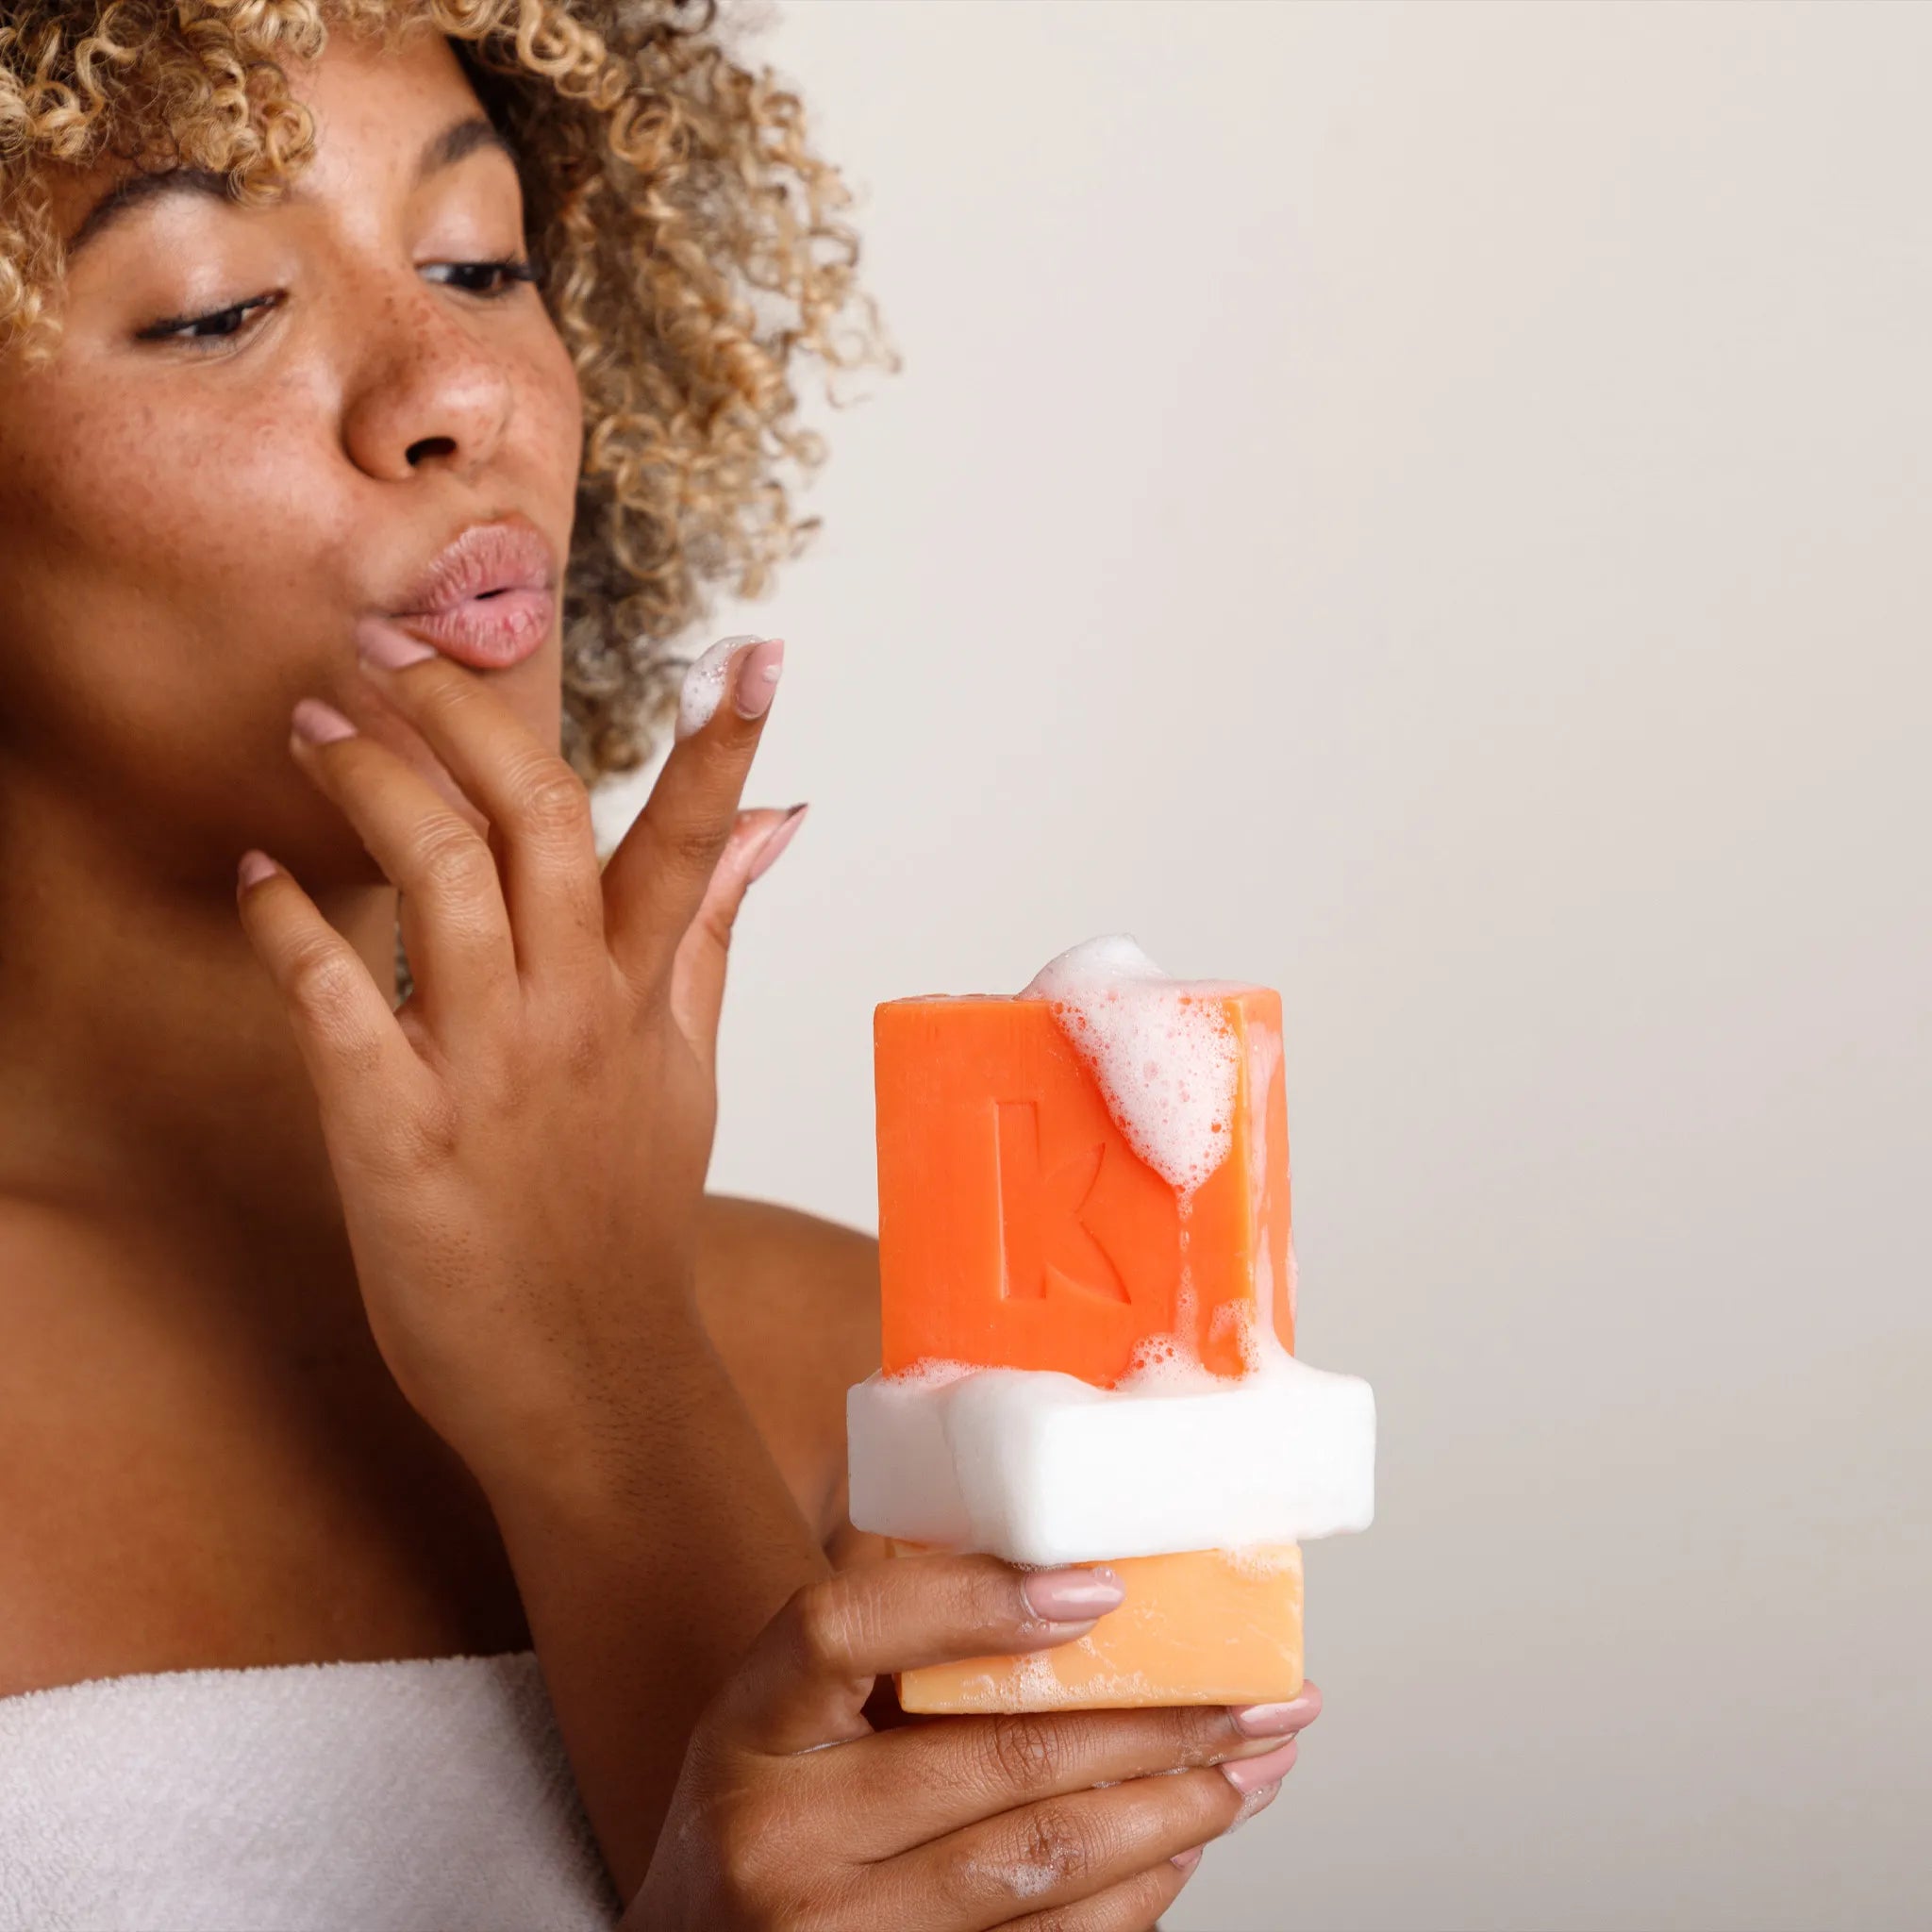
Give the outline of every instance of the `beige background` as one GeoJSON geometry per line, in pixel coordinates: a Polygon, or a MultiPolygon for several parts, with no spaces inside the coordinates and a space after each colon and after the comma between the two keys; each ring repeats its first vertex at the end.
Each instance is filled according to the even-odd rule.
{"type": "Polygon", "coordinates": [[[827,423],[835,456],[806,502],[827,529],[771,600],[720,608],[708,631],[782,630],[792,653],[755,794],[815,811],[746,914],[731,1007],[716,1183],[873,1224],[869,1011],[881,997],[1013,988],[1072,941],[1127,928],[1174,973],[1256,977],[1284,991],[1306,1357],[1370,1376],[1382,1405],[1381,1515],[1370,1534],[1310,1547],[1310,1666],[1330,1702],[1278,1804],[1203,1862],[1170,1927],[1907,1927],[1929,1924],[1928,1191],[1928,451],[1932,451],[1932,10],[1923,6],[1286,6],[1265,0],[791,0],[751,44],[805,92],[823,141],[860,189],[870,271],[908,366],[827,423]]]}

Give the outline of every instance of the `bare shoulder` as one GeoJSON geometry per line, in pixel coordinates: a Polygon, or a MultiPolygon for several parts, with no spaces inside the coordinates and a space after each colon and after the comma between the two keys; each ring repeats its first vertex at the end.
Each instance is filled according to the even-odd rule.
{"type": "Polygon", "coordinates": [[[877,1242],[871,1234],[791,1208],[740,1196],[708,1195],[703,1234],[705,1261],[724,1274],[700,1287],[705,1291],[725,1291],[735,1303],[746,1301],[774,1319],[794,1320],[807,1300],[820,1312],[869,1327],[875,1347],[878,1331],[877,1242]]]}
{"type": "Polygon", "coordinates": [[[172,1443],[151,1400],[154,1362],[167,1340],[142,1320],[142,1284],[125,1240],[100,1221],[63,1203],[0,1188],[0,1600],[7,1611],[0,1636],[0,1697],[132,1666],[119,1661],[130,1651],[144,1665],[143,1641],[165,1646],[175,1632],[155,1608],[153,1557],[179,1515],[171,1492],[172,1443]]]}
{"type": "Polygon", "coordinates": [[[700,1252],[697,1293],[708,1330],[797,1491],[816,1498],[816,1527],[827,1541],[843,1532],[845,1457],[844,1408],[846,1390],[879,1367],[880,1357],[877,1246],[874,1236],[775,1203],[728,1196],[708,1196],[700,1252]]]}

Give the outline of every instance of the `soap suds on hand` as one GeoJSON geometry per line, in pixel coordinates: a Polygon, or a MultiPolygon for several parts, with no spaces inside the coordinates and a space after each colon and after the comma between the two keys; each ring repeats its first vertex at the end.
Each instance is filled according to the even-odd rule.
{"type": "Polygon", "coordinates": [[[675,737],[680,741],[703,729],[715,714],[724,693],[726,676],[732,656],[741,646],[765,641],[757,634],[738,634],[717,641],[688,668],[682,684],[675,737]]]}
{"type": "Polygon", "coordinates": [[[1237,982],[1175,980],[1164,973],[1128,935],[1111,935],[1085,941],[1048,962],[1018,996],[1048,1001],[1056,1019],[1096,1079],[1110,1114],[1135,1153],[1172,1185],[1185,1201],[1219,1167],[1230,1149],[1240,1071],[1240,1043],[1216,1000],[1248,989],[1237,982]]]}

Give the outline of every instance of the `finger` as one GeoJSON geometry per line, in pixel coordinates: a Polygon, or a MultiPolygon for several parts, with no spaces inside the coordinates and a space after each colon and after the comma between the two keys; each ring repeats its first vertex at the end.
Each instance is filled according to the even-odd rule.
{"type": "Polygon", "coordinates": [[[742,790],[768,715],[784,656],[784,640],[724,639],[686,674],[677,738],[642,808],[604,867],[603,880],[607,941],[611,956],[636,986],[652,987],[668,981],[678,947],[697,912],[733,828],[742,790]]]}
{"type": "Polygon", "coordinates": [[[499,692],[472,672],[393,626],[369,619],[358,633],[364,675],[415,730],[490,824],[490,841],[502,861],[501,879],[518,970],[525,980],[553,979],[604,957],[604,898],[589,793],[558,748],[541,741],[499,692]]]}
{"type": "Polygon", "coordinates": [[[673,1014],[706,1067],[714,1065],[717,1035],[725,984],[728,951],[735,921],[748,888],[773,865],[798,831],[808,808],[802,804],[784,811],[763,808],[741,813],[698,909],[678,948],[674,964],[671,997],[673,1014]]]}
{"type": "Polygon", "coordinates": [[[863,1858],[884,1857],[1027,1803],[1157,1774],[1263,1757],[1312,1722],[1320,1707],[1319,1692],[1309,1684],[1301,1697],[1269,1710],[1264,1732],[1225,1705],[946,1717],[892,1728],[836,1771],[853,1811],[852,1849],[863,1858]]]}
{"type": "Polygon", "coordinates": [[[483,836],[458,813],[424,774],[394,751],[358,731],[341,712],[312,697],[295,705],[290,743],[298,765],[343,812],[391,882],[402,891],[403,941],[414,979],[435,1007],[468,1015],[490,1007],[516,984],[514,953],[496,865],[483,836]]]}
{"type": "Polygon", "coordinates": [[[382,1116],[393,1115],[397,1102],[427,1075],[360,955],[323,917],[309,896],[289,873],[259,851],[244,852],[237,871],[238,909],[245,933],[275,984],[294,1032],[325,1124],[368,1124],[368,1108],[382,1116]]]}
{"type": "Polygon", "coordinates": [[[1158,1932],[1158,1921],[1191,1877],[1199,1858],[1183,1869],[1165,1859],[1072,1906],[1027,1913],[1006,1923],[1001,1932],[1158,1932]]]}
{"type": "Polygon", "coordinates": [[[728,1681],[719,1715],[724,1735],[754,1750],[783,1755],[867,1734],[862,1709],[877,1674],[927,1664],[1045,1648],[1079,1638],[1124,1596],[1117,1576],[1103,1565],[1025,1573],[991,1556],[927,1553],[869,1565],[802,1586],[761,1631],[742,1670],[728,1681]]]}
{"type": "MultiPolygon", "coordinates": [[[[1241,1810],[1242,1797],[1222,1770],[1191,1769],[1168,1776],[1145,1776],[1105,1789],[1040,1801],[961,1829],[870,1868],[870,1885],[887,1923],[912,1923],[922,1899],[945,1897],[953,1907],[960,1932],[1008,1925],[1018,1915],[1067,1907],[1114,1888],[1226,1831],[1241,1810]]],[[[1294,1752],[1292,1739],[1281,1750],[1294,1752]]]]}

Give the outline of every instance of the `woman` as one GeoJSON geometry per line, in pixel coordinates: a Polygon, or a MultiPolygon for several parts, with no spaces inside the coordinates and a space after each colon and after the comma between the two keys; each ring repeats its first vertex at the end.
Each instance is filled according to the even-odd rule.
{"type": "MultiPolygon", "coordinates": [[[[831,346],[856,291],[838,176],[806,148],[795,99],[735,64],[700,17],[631,0],[13,0],[0,15],[0,1719],[81,1710],[69,1697],[159,1685],[207,1702],[271,1680],[368,1692],[428,1659],[507,1673],[531,1654],[603,1869],[596,1920],[642,1926],[1146,1927],[1174,1896],[1204,1842],[1276,1788],[1317,1697],[1241,1717],[1219,1707],[897,1723],[884,1672],[1076,1638],[1120,1596],[1103,1572],[1025,1573],[988,1557],[895,1559],[843,1520],[842,1392],[877,1363],[872,1243],[804,1215],[704,1195],[726,944],[740,899],[798,829],[798,814],[738,807],[785,656],[780,640],[726,641],[686,683],[680,733],[644,810],[599,871],[586,788],[641,763],[708,576],[754,593],[795,536],[774,462],[820,457],[793,422],[789,357],[831,346]],[[756,322],[753,294],[791,305],[783,325],[756,322]]],[[[339,1924],[354,1846],[315,1842],[271,1874],[284,1924],[339,1924]]],[[[68,1875],[20,1814],[0,1825],[0,1874],[53,1924],[68,1875]]],[[[475,1873],[490,1850],[431,1807],[409,1826],[413,1872],[475,1873]]],[[[212,1923],[250,1893],[216,1853],[187,1875],[212,1923]]],[[[304,1811],[300,1737],[288,1738],[290,1807],[304,1811]]],[[[402,1873],[374,1874],[402,1925],[402,1873]]],[[[469,1923],[454,1879],[435,1924],[469,1923]]]]}

